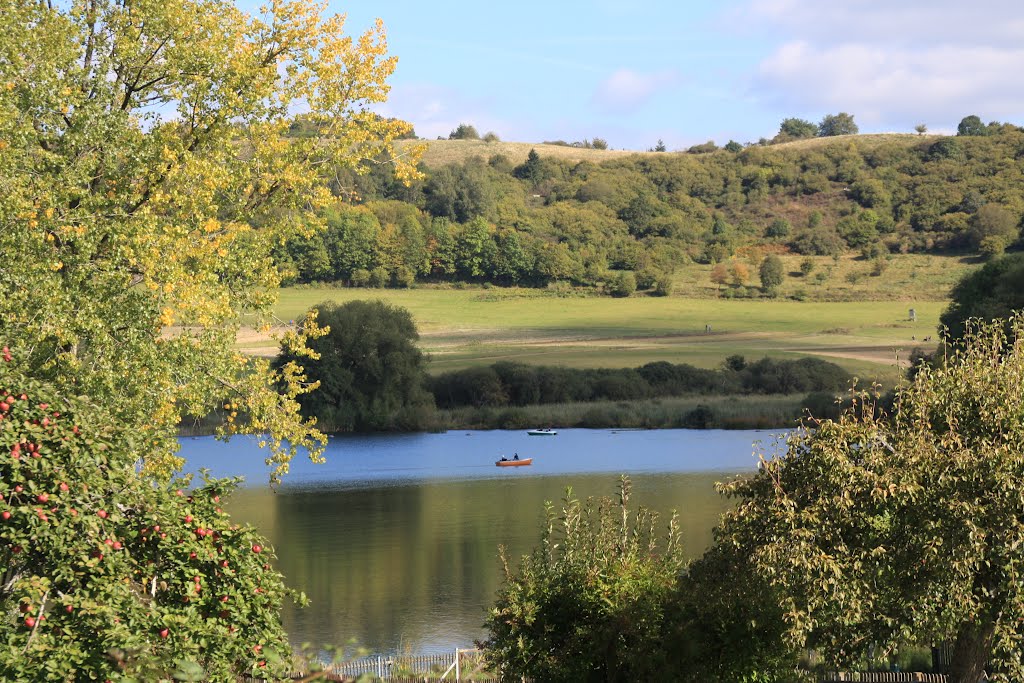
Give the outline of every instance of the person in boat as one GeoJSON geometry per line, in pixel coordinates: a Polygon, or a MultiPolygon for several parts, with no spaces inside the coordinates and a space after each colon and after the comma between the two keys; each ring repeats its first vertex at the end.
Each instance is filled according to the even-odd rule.
{"type": "Polygon", "coordinates": [[[515,453],[513,459],[514,461],[518,461],[519,459],[518,453],[515,453]]]}
{"type": "Polygon", "coordinates": [[[506,458],[503,454],[499,460],[503,462],[508,461],[507,456],[506,458]]]}

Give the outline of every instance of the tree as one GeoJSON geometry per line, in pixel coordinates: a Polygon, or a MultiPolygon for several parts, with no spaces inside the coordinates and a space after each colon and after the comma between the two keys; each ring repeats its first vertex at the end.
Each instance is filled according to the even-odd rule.
{"type": "Polygon", "coordinates": [[[799,267],[800,272],[804,278],[808,276],[814,271],[816,265],[813,259],[808,256],[801,260],[799,267]]]}
{"type": "Polygon", "coordinates": [[[918,134],[918,135],[922,135],[928,131],[927,124],[921,123],[916,125],[914,129],[918,134]]]}
{"type": "Polygon", "coordinates": [[[730,265],[729,270],[730,276],[733,284],[737,286],[742,286],[746,284],[750,277],[750,266],[743,261],[733,260],[730,265]]]}
{"type": "Polygon", "coordinates": [[[759,275],[763,290],[768,293],[774,293],[782,283],[784,279],[785,272],[783,264],[780,258],[774,254],[770,254],[761,262],[759,270],[759,275]]]}
{"type": "Polygon", "coordinates": [[[729,269],[727,264],[723,262],[715,264],[712,269],[709,276],[712,283],[716,284],[721,290],[721,286],[728,283],[729,279],[729,269]]]}
{"type": "Polygon", "coordinates": [[[608,149],[608,144],[606,140],[598,137],[594,137],[591,142],[591,147],[595,149],[602,150],[608,149]]]}
{"type": "Polygon", "coordinates": [[[484,625],[490,635],[481,645],[501,672],[504,681],[523,677],[551,682],[629,680],[655,680],[665,678],[667,664],[672,655],[663,646],[666,611],[684,558],[674,515],[663,541],[655,529],[656,515],[642,508],[634,512],[629,509],[630,482],[623,479],[617,499],[581,502],[568,490],[559,514],[549,502],[545,507],[546,519],[540,545],[514,570],[503,554],[505,581],[484,625]]]}
{"type": "Polygon", "coordinates": [[[659,138],[653,150],[655,152],[666,152],[667,150],[665,143],[659,138]]]}
{"type": "Polygon", "coordinates": [[[765,231],[765,236],[769,238],[783,238],[789,236],[791,229],[791,224],[787,220],[779,218],[772,221],[772,222],[765,231]]]}
{"type": "Polygon", "coordinates": [[[464,123],[460,123],[457,128],[450,132],[448,139],[451,140],[477,140],[481,138],[474,126],[464,123]]]}
{"type": "MultiPolygon", "coordinates": [[[[310,379],[321,383],[318,391],[301,396],[303,414],[318,418],[327,428],[338,431],[416,430],[424,427],[433,410],[433,400],[425,389],[425,357],[415,344],[419,336],[411,316],[407,310],[378,301],[356,300],[340,305],[325,301],[308,313],[330,328],[329,333],[309,344],[319,358],[307,361],[307,372],[310,379]]],[[[278,366],[295,360],[284,352],[277,361],[278,366]]]]}
{"type": "MultiPolygon", "coordinates": [[[[380,22],[355,41],[344,35],[341,16],[323,16],[321,6],[301,1],[275,0],[264,13],[245,14],[227,0],[172,0],[156,3],[52,3],[0,0],[4,23],[0,44],[0,155],[5,187],[0,204],[0,261],[20,267],[5,272],[7,289],[0,301],[0,340],[15,340],[34,353],[26,362],[32,374],[52,380],[60,391],[87,396],[106,405],[117,422],[135,429],[131,448],[149,471],[166,474],[177,465],[176,427],[183,413],[203,415],[226,402],[240,406],[220,432],[271,432],[272,459],[283,466],[300,448],[319,454],[316,430],[300,420],[294,398],[307,388],[298,365],[282,366],[274,376],[266,360],[241,355],[233,345],[243,316],[267,323],[280,277],[270,253],[297,233],[310,233],[322,227],[321,209],[333,200],[321,180],[322,174],[349,173],[365,158],[388,158],[401,178],[416,175],[410,159],[395,157],[391,142],[409,126],[373,114],[370,105],[384,100],[395,59],[387,56],[384,29],[380,22]],[[287,138],[293,108],[301,102],[314,134],[303,138],[287,138]]],[[[284,332],[284,343],[299,355],[310,329],[284,332]]]]}
{"type": "Polygon", "coordinates": [[[284,587],[281,575],[270,567],[274,553],[253,529],[233,524],[221,507],[237,481],[207,479],[185,494],[186,481],[140,481],[134,462],[134,429],[121,426],[99,401],[74,396],[25,376],[31,354],[19,347],[4,350],[0,369],[0,481],[0,558],[5,574],[0,593],[0,677],[4,680],[191,680],[234,680],[243,675],[287,676],[290,670],[288,641],[281,624],[282,602],[299,596],[284,587]]]}
{"type": "Polygon", "coordinates": [[[516,167],[513,171],[513,175],[518,178],[529,181],[532,185],[537,185],[544,179],[545,173],[544,164],[536,150],[531,148],[524,163],[516,167]]]}
{"type": "Polygon", "coordinates": [[[1024,310],[1024,254],[1011,254],[988,262],[983,267],[964,276],[952,289],[950,304],[940,317],[940,332],[945,340],[952,341],[960,340],[968,329],[968,320],[975,319],[990,321],[996,319],[1007,319],[1016,311],[1024,310]]]}
{"type": "Polygon", "coordinates": [[[978,115],[968,115],[963,118],[958,125],[957,132],[957,136],[982,136],[988,134],[988,130],[978,115]]]}
{"type": "Polygon", "coordinates": [[[813,647],[837,664],[848,663],[875,642],[884,647],[952,641],[951,683],[975,683],[988,662],[1004,680],[1021,680],[1024,670],[1019,650],[1024,612],[1019,547],[1024,541],[1024,525],[1020,513],[1020,491],[1024,485],[1024,420],[1024,395],[1017,389],[1024,384],[1024,320],[1018,317],[1009,322],[1015,341],[1007,342],[1001,322],[971,328],[939,368],[921,365],[911,383],[898,392],[891,417],[882,411],[874,396],[861,394],[837,421],[823,420],[789,436],[786,456],[763,461],[757,475],[723,487],[740,502],[725,518],[721,538],[748,553],[754,566],[780,591],[791,642],[813,647]]]}
{"type": "Polygon", "coordinates": [[[979,249],[987,238],[995,238],[1002,242],[1004,246],[1009,245],[1019,237],[1019,217],[1011,212],[1006,208],[994,203],[989,203],[980,207],[971,219],[969,232],[969,236],[974,246],[979,249]]]}
{"type": "Polygon", "coordinates": [[[853,135],[858,133],[859,129],[854,120],[853,115],[843,112],[839,112],[841,113],[825,115],[820,123],[818,127],[818,137],[826,137],[842,135],[853,135]]]}
{"type": "Polygon", "coordinates": [[[819,133],[819,126],[809,121],[798,118],[786,118],[781,122],[778,136],[787,139],[802,139],[816,137],[819,133]]]}
{"type": "Polygon", "coordinates": [[[496,142],[500,142],[500,139],[498,135],[492,131],[490,131],[483,136],[483,141],[489,143],[496,142]]]}
{"type": "Polygon", "coordinates": [[[743,145],[731,139],[724,145],[723,149],[730,152],[735,153],[739,152],[743,150],[743,145]]]}

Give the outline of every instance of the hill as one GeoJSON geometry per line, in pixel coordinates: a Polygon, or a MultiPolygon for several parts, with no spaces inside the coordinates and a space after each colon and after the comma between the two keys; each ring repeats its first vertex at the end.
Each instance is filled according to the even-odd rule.
{"type": "MultiPolygon", "coordinates": [[[[569,162],[583,162],[601,163],[611,160],[632,156],[646,157],[664,154],[673,155],[690,155],[685,151],[662,152],[586,148],[542,143],[471,140],[402,140],[396,146],[403,152],[418,147],[423,149],[421,161],[425,167],[436,168],[450,164],[461,164],[475,157],[486,161],[497,154],[503,156],[516,165],[524,163],[530,150],[534,150],[543,157],[569,162]]],[[[811,138],[770,145],[770,149],[784,150],[819,149],[840,143],[853,143],[865,150],[888,144],[905,145],[917,145],[923,142],[933,142],[944,136],[895,133],[878,133],[811,138]]],[[[731,155],[727,150],[720,149],[706,154],[731,155]]]]}
{"type": "Polygon", "coordinates": [[[512,163],[518,165],[526,161],[529,151],[534,150],[543,157],[569,162],[589,161],[599,163],[612,159],[638,154],[656,154],[652,152],[637,152],[626,150],[607,150],[538,143],[514,142],[485,142],[481,140],[403,140],[398,143],[398,148],[403,151],[415,147],[423,147],[422,163],[427,167],[434,168],[450,164],[461,164],[475,157],[487,160],[496,155],[503,155],[512,163]]]}
{"type": "Polygon", "coordinates": [[[414,284],[468,283],[509,286],[578,288],[624,296],[638,290],[660,295],[838,301],[942,299],[957,276],[994,254],[1021,247],[1021,218],[1024,214],[1024,131],[1007,124],[980,135],[948,136],[901,134],[849,135],[695,153],[637,153],[552,145],[455,140],[403,142],[424,147],[423,177],[407,186],[394,180],[387,163],[367,163],[363,173],[335,173],[324,181],[342,198],[324,217],[328,230],[284,244],[275,256],[291,273],[290,284],[333,282],[358,287],[408,287],[414,284]],[[932,261],[914,262],[915,255],[945,257],[944,266],[932,261]],[[760,276],[762,265],[777,273],[767,286],[760,276]]]}

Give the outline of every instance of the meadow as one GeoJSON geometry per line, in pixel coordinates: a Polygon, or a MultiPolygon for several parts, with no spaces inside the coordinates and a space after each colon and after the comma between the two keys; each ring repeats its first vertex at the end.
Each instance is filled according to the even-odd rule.
{"type": "MultiPolygon", "coordinates": [[[[572,367],[632,367],[659,360],[715,368],[729,355],[740,354],[752,359],[766,356],[788,358],[815,355],[832,360],[860,377],[892,382],[914,347],[933,348],[938,316],[947,304],[944,299],[913,301],[816,301],[637,296],[619,299],[561,289],[419,287],[411,289],[366,289],[303,286],[282,289],[275,315],[284,324],[299,318],[312,306],[323,301],[343,302],[358,299],[379,299],[410,310],[419,329],[422,349],[429,354],[429,371],[435,373],[505,360],[572,367]],[[916,310],[916,321],[909,320],[909,308],[916,310]]],[[[272,340],[250,332],[241,337],[238,345],[248,352],[270,355],[276,352],[272,340]]]]}

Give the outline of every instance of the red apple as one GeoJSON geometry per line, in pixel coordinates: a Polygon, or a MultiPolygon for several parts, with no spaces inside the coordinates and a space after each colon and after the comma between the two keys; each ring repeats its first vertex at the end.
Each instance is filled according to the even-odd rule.
{"type": "Polygon", "coordinates": [[[169,635],[169,629],[165,628],[161,630],[160,629],[159,634],[162,639],[166,639],[169,635]]]}
{"type": "Polygon", "coordinates": [[[48,494],[44,493],[42,493],[37,496],[37,500],[41,503],[45,503],[48,502],[49,498],[48,494]]]}
{"type": "Polygon", "coordinates": [[[258,554],[262,552],[262,547],[258,544],[256,544],[252,546],[252,552],[256,553],[258,554]]]}
{"type": "Polygon", "coordinates": [[[0,512],[0,517],[2,517],[2,519],[6,521],[6,520],[10,519],[11,515],[11,513],[10,512],[5,510],[1,514],[0,512]]]}
{"type": "Polygon", "coordinates": [[[69,490],[68,486],[65,482],[61,482],[59,485],[59,489],[63,492],[65,492],[69,490]]]}
{"type": "Polygon", "coordinates": [[[31,616],[26,616],[24,621],[26,626],[30,628],[35,627],[36,623],[36,619],[31,616]]]}
{"type": "Polygon", "coordinates": [[[102,519],[107,519],[108,515],[107,511],[101,509],[97,511],[97,515],[102,519]]]}

